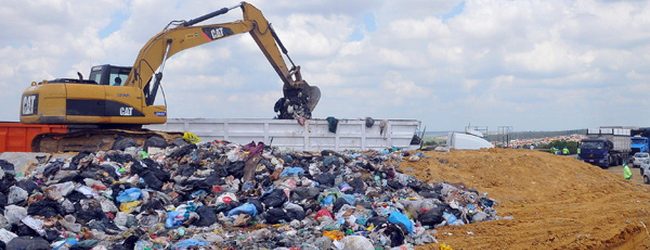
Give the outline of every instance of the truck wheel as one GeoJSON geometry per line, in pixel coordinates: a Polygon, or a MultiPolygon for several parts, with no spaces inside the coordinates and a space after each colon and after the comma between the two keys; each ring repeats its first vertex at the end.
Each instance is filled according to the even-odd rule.
{"type": "Polygon", "coordinates": [[[644,182],[646,184],[650,184],[650,178],[647,176],[643,176],[644,182]]]}
{"type": "Polygon", "coordinates": [[[605,165],[605,169],[609,168],[609,167],[614,165],[612,165],[614,162],[614,160],[612,156],[611,155],[609,156],[608,157],[606,164],[603,165],[605,165]]]}

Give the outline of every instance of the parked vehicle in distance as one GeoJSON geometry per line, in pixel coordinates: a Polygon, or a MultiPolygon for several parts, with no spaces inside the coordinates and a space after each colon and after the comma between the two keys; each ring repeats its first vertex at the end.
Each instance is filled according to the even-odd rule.
{"type": "Polygon", "coordinates": [[[639,153],[635,153],[633,157],[633,167],[640,167],[643,162],[646,161],[650,160],[650,155],[649,153],[641,152],[637,152],[639,153]]]}
{"type": "Polygon", "coordinates": [[[641,135],[636,135],[631,138],[631,152],[632,154],[642,152],[642,153],[646,153],[650,152],[650,148],[649,141],[648,137],[640,136],[641,135]]]}
{"type": "Polygon", "coordinates": [[[645,184],[650,184],[650,169],[649,171],[650,165],[650,159],[642,161],[640,168],[640,174],[645,184]]]}
{"type": "Polygon", "coordinates": [[[580,153],[579,157],[584,161],[607,169],[610,166],[616,166],[628,161],[629,154],[631,149],[630,144],[631,140],[630,139],[631,130],[629,128],[617,127],[603,127],[596,129],[588,129],[587,134],[588,138],[582,140],[580,144],[580,153]]]}

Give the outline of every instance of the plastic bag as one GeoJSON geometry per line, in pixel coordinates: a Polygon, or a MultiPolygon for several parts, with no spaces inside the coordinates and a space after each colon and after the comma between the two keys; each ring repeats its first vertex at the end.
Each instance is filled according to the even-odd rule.
{"type": "Polygon", "coordinates": [[[254,204],[250,203],[246,203],[242,205],[233,209],[228,212],[227,216],[233,216],[241,214],[247,214],[253,217],[255,217],[256,216],[258,212],[256,207],[254,204]]]}
{"type": "Polygon", "coordinates": [[[392,211],[394,212],[391,212],[388,218],[389,222],[394,224],[401,225],[409,234],[413,233],[414,227],[414,223],[405,215],[400,212],[396,211],[392,211]]]}
{"type": "Polygon", "coordinates": [[[295,176],[299,176],[304,175],[304,169],[300,167],[286,167],[288,168],[284,168],[280,176],[282,177],[295,176]]]}
{"type": "Polygon", "coordinates": [[[352,236],[346,236],[346,237],[339,241],[335,241],[334,244],[338,249],[351,250],[373,250],[375,249],[371,241],[366,238],[362,236],[358,236],[354,235],[352,236]]]}
{"type": "Polygon", "coordinates": [[[344,233],[338,230],[332,230],[330,231],[325,231],[323,232],[323,236],[324,236],[331,239],[332,240],[340,240],[344,238],[344,233]]]}
{"type": "Polygon", "coordinates": [[[421,223],[423,225],[432,227],[443,222],[444,218],[443,217],[443,213],[444,209],[441,207],[438,207],[431,209],[423,213],[418,216],[418,219],[421,223]]]}
{"type": "Polygon", "coordinates": [[[175,228],[182,225],[185,219],[184,214],[177,211],[170,211],[168,212],[167,213],[167,217],[165,223],[165,227],[168,228],[175,228]]]}
{"type": "Polygon", "coordinates": [[[280,207],[287,201],[287,197],[282,189],[274,189],[273,191],[266,193],[261,196],[260,200],[267,208],[274,207],[280,207]]]}
{"type": "Polygon", "coordinates": [[[180,241],[173,245],[172,249],[175,250],[183,250],[192,248],[199,247],[207,246],[208,244],[207,242],[194,239],[187,239],[180,241]]]}
{"type": "Polygon", "coordinates": [[[445,212],[444,211],[443,216],[447,222],[448,225],[462,225],[465,224],[454,215],[450,213],[445,212]]]}
{"type": "Polygon", "coordinates": [[[139,206],[141,202],[139,201],[131,201],[133,202],[129,202],[121,203],[119,209],[122,212],[130,213],[131,212],[137,207],[139,206]]]}
{"type": "Polygon", "coordinates": [[[339,120],[334,117],[330,117],[332,116],[326,118],[326,119],[328,123],[328,131],[332,133],[336,133],[339,120]]]}
{"type": "Polygon", "coordinates": [[[271,224],[277,224],[282,222],[282,221],[286,222],[290,221],[286,213],[286,211],[280,208],[270,208],[266,213],[264,217],[266,221],[266,223],[271,224]]]}
{"type": "Polygon", "coordinates": [[[125,203],[135,201],[140,199],[142,195],[142,191],[138,188],[130,188],[120,192],[116,198],[117,201],[121,203],[125,203]]]}
{"type": "Polygon", "coordinates": [[[322,217],[331,217],[329,218],[334,219],[334,217],[332,213],[326,209],[320,209],[315,216],[316,221],[317,220],[322,217]]]}
{"type": "Polygon", "coordinates": [[[201,140],[202,139],[195,134],[191,132],[185,132],[183,135],[183,139],[188,142],[194,144],[199,143],[201,140]]]}
{"type": "Polygon", "coordinates": [[[211,225],[217,222],[217,216],[214,209],[210,207],[206,206],[202,206],[197,208],[196,212],[199,216],[199,219],[194,222],[194,225],[202,227],[212,226],[211,225]]]}

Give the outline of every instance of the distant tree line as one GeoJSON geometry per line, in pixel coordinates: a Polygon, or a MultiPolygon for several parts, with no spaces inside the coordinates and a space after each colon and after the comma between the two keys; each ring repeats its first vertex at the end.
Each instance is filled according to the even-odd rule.
{"type": "MultiPolygon", "coordinates": [[[[550,137],[562,136],[566,136],[576,134],[580,134],[585,135],[588,131],[585,129],[579,129],[575,130],[555,131],[527,131],[511,132],[507,135],[509,140],[520,139],[532,139],[550,137]]],[[[490,134],[485,137],[488,141],[502,141],[505,139],[505,135],[490,134]]]]}
{"type": "Polygon", "coordinates": [[[562,149],[566,147],[570,150],[570,154],[576,154],[579,143],[574,141],[559,140],[555,140],[547,144],[541,144],[540,146],[539,144],[537,148],[542,150],[551,152],[551,148],[554,147],[559,150],[561,151],[562,149]]]}

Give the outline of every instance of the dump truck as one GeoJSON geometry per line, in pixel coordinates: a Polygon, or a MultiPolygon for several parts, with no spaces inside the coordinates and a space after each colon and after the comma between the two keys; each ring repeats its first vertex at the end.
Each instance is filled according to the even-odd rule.
{"type": "Polygon", "coordinates": [[[580,145],[580,152],[579,156],[583,161],[605,168],[622,164],[627,161],[628,161],[631,150],[631,129],[622,127],[603,127],[595,129],[588,129],[587,134],[588,138],[581,140],[580,145]]]}
{"type": "Polygon", "coordinates": [[[631,143],[631,154],[634,154],[640,152],[650,153],[650,128],[645,128],[641,127],[643,128],[638,128],[632,129],[632,135],[633,135],[631,143]]]}
{"type": "Polygon", "coordinates": [[[635,135],[635,136],[631,138],[631,154],[642,152],[640,153],[648,153],[649,151],[649,142],[648,137],[641,136],[639,135],[635,135]]]}

